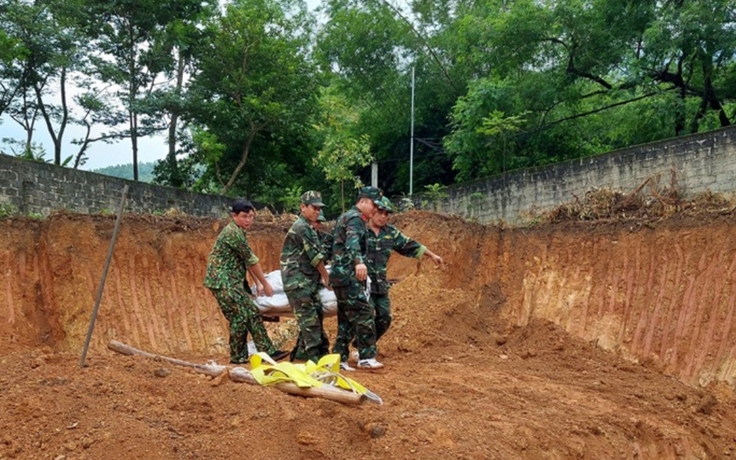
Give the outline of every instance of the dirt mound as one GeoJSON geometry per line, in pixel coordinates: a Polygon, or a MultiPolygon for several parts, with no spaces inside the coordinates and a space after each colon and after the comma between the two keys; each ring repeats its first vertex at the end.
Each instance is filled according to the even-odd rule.
{"type": "MultiPolygon", "coordinates": [[[[730,243],[734,225],[727,215],[706,222],[668,218],[650,227],[632,221],[600,224],[579,223],[507,230],[473,224],[454,217],[415,211],[394,217],[398,226],[445,258],[445,266],[394,256],[388,274],[399,282],[391,290],[395,322],[380,344],[380,358],[388,367],[380,372],[356,372],[352,376],[385,399],[384,406],[348,407],[324,400],[295,398],[273,390],[204,377],[164,363],[112,354],[104,345],[113,338],[150,351],[196,362],[227,361],[226,325],[211,295],[202,286],[206,256],[224,222],[183,216],[125,216],[85,369],[78,368],[79,357],[115,217],[57,214],[46,220],[0,219],[0,260],[5,268],[0,275],[0,366],[0,422],[5,428],[0,438],[0,458],[130,459],[135,458],[344,458],[347,452],[357,458],[724,458],[732,454],[736,437],[736,404],[731,387],[736,365],[734,302],[736,298],[736,243],[730,243]]],[[[251,244],[267,270],[276,268],[283,238],[293,217],[264,217],[250,233],[251,244]]],[[[268,325],[273,335],[290,330],[287,323],[268,325]]],[[[335,320],[326,321],[331,339],[335,336],[335,320]]]]}
{"type": "Polygon", "coordinates": [[[630,192],[605,188],[594,188],[585,193],[583,197],[574,196],[573,200],[541,214],[534,219],[550,223],[573,221],[602,221],[619,220],[649,224],[650,222],[675,217],[679,219],[687,218],[710,219],[717,215],[732,215],[736,209],[736,202],[733,196],[729,198],[722,195],[709,192],[700,193],[686,200],[678,184],[676,172],[672,169],[668,185],[663,185],[661,174],[650,177],[634,190],[630,192]]]}

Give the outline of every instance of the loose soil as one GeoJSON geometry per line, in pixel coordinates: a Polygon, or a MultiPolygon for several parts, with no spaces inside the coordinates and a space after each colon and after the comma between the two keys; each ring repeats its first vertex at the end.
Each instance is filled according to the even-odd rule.
{"type": "MultiPolygon", "coordinates": [[[[393,217],[399,227],[440,254],[447,264],[438,270],[429,262],[393,256],[388,275],[398,281],[391,291],[395,323],[378,345],[385,370],[349,374],[383,398],[384,404],[352,407],[325,400],[291,396],[272,389],[201,376],[188,369],[142,358],[116,355],[105,348],[113,338],[145,350],[195,362],[227,362],[226,324],[202,282],[206,257],[224,222],[180,216],[125,216],[85,368],[79,368],[80,355],[114,223],[113,217],[58,214],[44,220],[0,219],[0,366],[0,459],[270,459],[409,458],[508,459],[703,459],[736,456],[736,403],[733,386],[736,326],[732,328],[736,245],[729,240],[736,226],[731,214],[696,219],[675,215],[663,220],[635,220],[600,223],[565,222],[524,229],[501,229],[428,213],[412,212],[393,217]]],[[[290,219],[262,215],[249,237],[265,268],[274,270],[290,219]]],[[[267,326],[284,346],[293,345],[292,321],[267,326]]],[[[335,319],[326,320],[330,338],[335,339],[335,319]]]]}

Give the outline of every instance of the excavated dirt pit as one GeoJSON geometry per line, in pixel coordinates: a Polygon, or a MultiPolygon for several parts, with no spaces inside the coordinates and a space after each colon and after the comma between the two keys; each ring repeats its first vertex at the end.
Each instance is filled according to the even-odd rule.
{"type": "MultiPolygon", "coordinates": [[[[432,214],[413,212],[393,217],[399,227],[443,256],[447,266],[436,270],[430,262],[392,256],[388,276],[400,280],[391,291],[395,323],[379,345],[384,371],[350,374],[383,398],[384,404],[353,407],[321,399],[305,399],[270,389],[201,376],[184,367],[111,353],[105,346],[112,338],[148,351],[199,363],[211,360],[227,363],[226,324],[209,292],[202,287],[206,258],[223,222],[185,217],[124,216],[85,369],[78,364],[114,224],[114,217],[56,214],[45,220],[0,219],[0,427],[0,459],[232,459],[320,458],[595,459],[729,458],[736,455],[736,400],[733,393],[736,356],[734,301],[736,297],[736,223],[731,215],[700,219],[674,217],[667,220],[548,225],[526,229],[499,229],[432,214]]],[[[288,221],[261,219],[250,232],[251,243],[266,270],[275,269],[288,221]]],[[[289,327],[286,322],[267,326],[276,337],[289,327]]],[[[326,323],[334,340],[335,320],[326,323]]]]}

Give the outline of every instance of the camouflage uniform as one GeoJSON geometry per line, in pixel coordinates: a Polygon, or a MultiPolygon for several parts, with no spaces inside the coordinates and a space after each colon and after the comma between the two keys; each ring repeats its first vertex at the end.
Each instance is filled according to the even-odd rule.
{"type": "Polygon", "coordinates": [[[390,326],[392,319],[389,295],[390,285],[387,280],[387,266],[391,253],[395,251],[403,256],[421,259],[426,251],[426,247],[406,236],[392,224],[386,224],[377,234],[370,228],[367,232],[367,250],[366,257],[368,274],[372,282],[371,286],[370,303],[375,312],[376,341],[382,337],[390,326]]]}
{"type": "Polygon", "coordinates": [[[377,352],[375,344],[375,326],[373,312],[366,297],[364,282],[359,282],[355,275],[354,266],[361,263],[366,263],[364,256],[365,250],[366,225],[361,212],[357,207],[353,207],[338,218],[334,231],[333,258],[330,276],[330,282],[336,294],[338,315],[338,331],[333,353],[341,354],[341,361],[347,361],[348,355],[348,345],[351,339],[355,336],[361,358],[374,358],[377,352]]]}
{"type": "Polygon", "coordinates": [[[252,334],[257,350],[271,354],[276,351],[264,327],[259,311],[252,298],[245,290],[244,283],[248,267],[256,264],[259,260],[250,248],[245,231],[231,220],[219,235],[209,256],[204,284],[212,292],[229,324],[230,362],[235,363],[244,363],[248,360],[247,341],[248,333],[252,334]]]}
{"type": "MultiPolygon", "coordinates": [[[[324,262],[327,263],[332,259],[332,248],[334,239],[331,232],[325,231],[321,229],[317,231],[319,238],[323,245],[324,262]]],[[[318,222],[322,223],[322,228],[324,228],[324,222],[327,221],[322,210],[321,209],[319,215],[317,219],[318,222]]]]}
{"type": "Polygon", "coordinates": [[[285,239],[282,250],[280,264],[283,285],[291,307],[298,322],[300,331],[297,346],[292,355],[292,359],[309,359],[316,362],[321,357],[329,353],[329,342],[326,334],[323,329],[323,311],[319,293],[320,285],[320,274],[316,267],[324,260],[323,246],[314,228],[308,220],[301,215],[290,229],[285,239]]]}
{"type": "Polygon", "coordinates": [[[324,261],[332,261],[332,250],[334,242],[334,239],[331,233],[321,230],[317,232],[320,240],[323,246],[323,251],[324,261]]]}
{"type": "Polygon", "coordinates": [[[365,293],[365,283],[357,280],[354,267],[358,264],[365,263],[366,241],[366,222],[360,210],[355,206],[338,218],[333,234],[334,241],[332,266],[330,274],[330,283],[333,287],[337,298],[338,322],[338,331],[333,353],[340,353],[342,362],[348,360],[348,345],[354,336],[361,359],[375,358],[377,352],[375,343],[376,337],[374,314],[365,293]]]}

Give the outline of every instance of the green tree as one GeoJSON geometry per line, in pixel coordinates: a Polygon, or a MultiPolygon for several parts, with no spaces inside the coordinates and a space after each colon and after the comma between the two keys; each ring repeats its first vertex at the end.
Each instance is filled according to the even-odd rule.
{"type": "Polygon", "coordinates": [[[91,59],[97,73],[102,81],[119,87],[117,94],[128,116],[127,129],[115,133],[113,137],[130,139],[132,148],[134,180],[138,180],[138,139],[164,128],[158,121],[160,113],[150,113],[146,99],[152,92],[161,73],[174,65],[170,50],[162,45],[169,25],[178,21],[183,21],[196,17],[203,6],[202,2],[194,0],[171,0],[164,2],[152,0],[80,0],[80,23],[86,32],[94,41],[95,52],[91,59]]]}
{"type": "MultiPolygon", "coordinates": [[[[198,181],[218,184],[219,193],[226,194],[235,189],[244,178],[243,171],[262,183],[276,178],[263,176],[288,174],[287,168],[277,166],[280,158],[289,163],[302,156],[309,139],[310,122],[317,110],[316,91],[318,80],[309,57],[310,30],[312,20],[302,2],[267,0],[240,0],[227,5],[224,14],[213,17],[206,25],[204,46],[196,50],[197,70],[190,85],[186,120],[192,128],[210,136],[210,143],[224,146],[216,155],[194,144],[190,154],[207,169],[198,181]],[[290,158],[286,158],[286,152],[296,153],[290,158]],[[274,168],[261,168],[265,163],[274,168]]],[[[257,184],[251,183],[248,187],[253,191],[257,184]]]]}
{"type": "MultiPolygon", "coordinates": [[[[351,137],[357,141],[362,134],[371,140],[372,155],[379,161],[379,185],[389,193],[398,193],[403,189],[408,190],[408,170],[404,171],[400,164],[408,164],[409,155],[411,88],[411,62],[416,59],[416,51],[421,45],[408,22],[404,21],[389,3],[377,0],[365,2],[352,0],[331,0],[323,3],[324,12],[328,19],[318,36],[317,44],[319,60],[324,70],[330,74],[333,91],[340,95],[356,114],[351,129],[351,137]]],[[[420,135],[424,133],[419,120],[417,130],[420,135]]],[[[420,96],[416,99],[422,104],[429,101],[420,96]]],[[[426,95],[428,86],[423,86],[422,95],[426,95]]],[[[418,151],[423,148],[424,144],[417,144],[418,151]]],[[[357,168],[352,174],[362,173],[357,168]]],[[[418,107],[418,114],[423,111],[418,107]]]]}
{"type": "Polygon", "coordinates": [[[27,54],[27,50],[22,46],[22,42],[17,38],[10,35],[7,30],[12,25],[7,20],[8,16],[3,13],[11,10],[12,5],[7,2],[2,2],[0,5],[0,38],[0,116],[2,116],[15,98],[20,87],[18,83],[18,75],[15,66],[17,61],[27,54]]]}
{"type": "Polygon", "coordinates": [[[167,131],[167,142],[168,150],[165,160],[156,165],[157,182],[175,187],[182,187],[185,182],[185,177],[179,166],[177,156],[180,152],[178,142],[181,126],[179,122],[186,109],[186,95],[185,80],[192,77],[192,73],[196,64],[194,55],[197,44],[204,39],[202,25],[216,13],[217,3],[209,4],[203,1],[203,6],[198,15],[192,18],[178,19],[168,24],[164,32],[161,36],[160,45],[163,50],[172,56],[172,64],[163,70],[167,81],[165,85],[153,91],[148,100],[149,110],[154,113],[160,113],[168,118],[167,131]]]}
{"type": "Polygon", "coordinates": [[[323,94],[322,99],[324,119],[315,127],[322,136],[323,140],[322,147],[313,161],[324,171],[327,180],[334,181],[340,184],[341,203],[342,211],[345,212],[345,182],[352,179],[356,188],[362,185],[355,173],[356,168],[368,166],[372,159],[369,139],[366,134],[357,134],[355,130],[357,123],[357,111],[345,104],[344,100],[334,94],[328,89],[323,94]]]}

